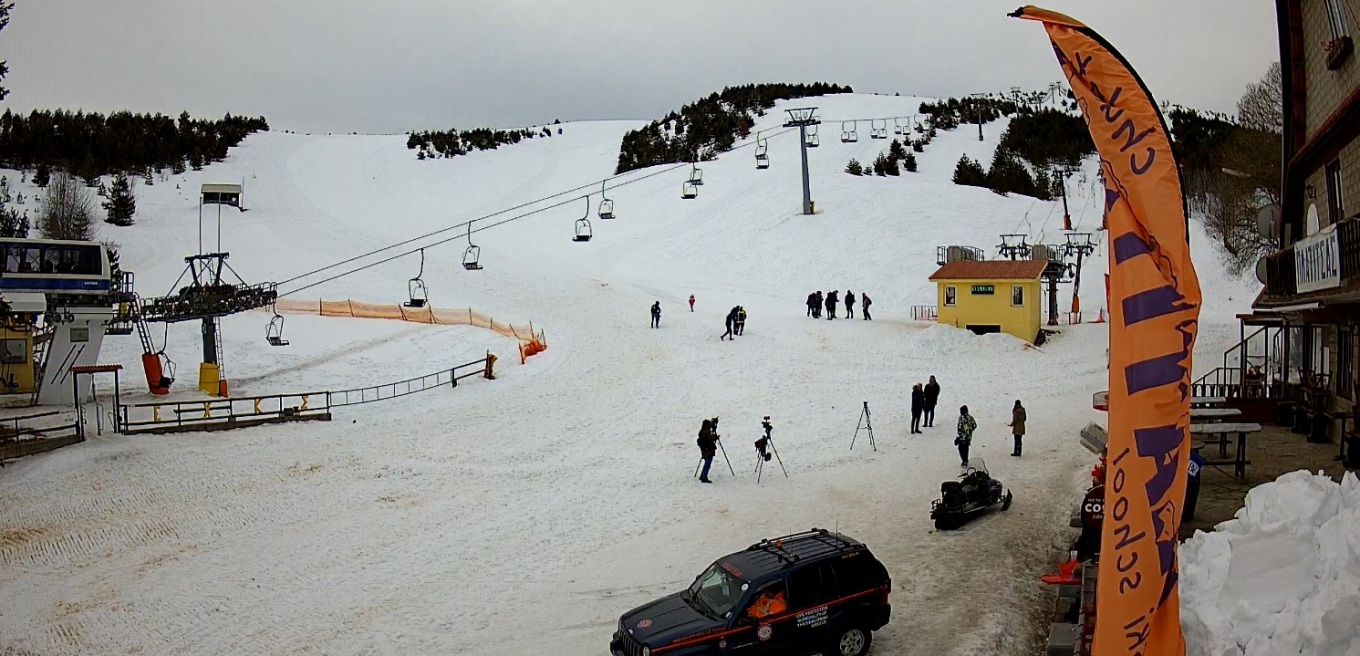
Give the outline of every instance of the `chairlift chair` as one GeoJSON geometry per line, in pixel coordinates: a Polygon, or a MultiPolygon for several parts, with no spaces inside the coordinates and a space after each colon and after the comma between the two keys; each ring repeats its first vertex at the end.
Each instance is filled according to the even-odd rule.
{"type": "Polygon", "coordinates": [[[593,235],[592,227],[588,219],[590,208],[590,203],[588,195],[586,198],[586,211],[584,216],[575,222],[575,229],[573,239],[574,242],[589,242],[593,235]]]}
{"type": "Polygon", "coordinates": [[[481,270],[483,267],[479,264],[480,247],[472,243],[470,238],[472,222],[468,222],[468,239],[469,245],[464,254],[463,263],[463,267],[468,271],[481,270]]]}
{"type": "Polygon", "coordinates": [[[692,184],[697,186],[703,184],[703,170],[697,167],[693,161],[692,164],[692,169],[689,181],[692,184]]]}
{"type": "Polygon", "coordinates": [[[855,143],[858,141],[857,128],[857,121],[849,121],[847,122],[842,122],[842,132],[841,139],[843,143],[855,143]]]}
{"type": "Polygon", "coordinates": [[[877,127],[877,121],[871,122],[871,139],[885,139],[887,135],[886,119],[884,119],[882,128],[877,127]]]}
{"type": "Polygon", "coordinates": [[[272,346],[279,347],[288,346],[290,341],[283,339],[284,317],[275,310],[273,316],[266,329],[266,339],[268,344],[272,346]]]}
{"type": "Polygon", "coordinates": [[[423,281],[424,249],[419,250],[421,263],[419,271],[416,276],[409,280],[408,285],[408,301],[403,303],[404,307],[419,309],[425,307],[428,301],[428,291],[423,281]]]}
{"type": "Polygon", "coordinates": [[[814,148],[819,147],[820,141],[818,133],[818,129],[816,125],[813,125],[806,135],[805,146],[809,148],[814,148]]]}
{"type": "Polygon", "coordinates": [[[770,164],[768,154],[768,144],[766,140],[762,140],[759,133],[757,133],[755,154],[756,166],[758,170],[768,169],[770,164]]]}
{"type": "Polygon", "coordinates": [[[900,118],[894,118],[894,134],[899,135],[903,135],[904,133],[903,128],[900,122],[900,118]]]}
{"type": "Polygon", "coordinates": [[[598,215],[601,220],[610,220],[615,218],[614,213],[614,205],[613,201],[603,196],[606,182],[602,182],[602,199],[599,204],[598,215]]]}
{"type": "Polygon", "coordinates": [[[696,186],[689,181],[685,181],[682,186],[682,199],[695,199],[698,195],[698,190],[696,186]]]}

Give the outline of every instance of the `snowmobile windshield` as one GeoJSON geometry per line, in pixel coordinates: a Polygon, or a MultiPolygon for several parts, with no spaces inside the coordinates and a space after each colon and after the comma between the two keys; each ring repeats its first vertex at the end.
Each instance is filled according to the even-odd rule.
{"type": "Polygon", "coordinates": [[[989,474],[985,461],[981,458],[973,458],[968,460],[968,470],[975,470],[985,474],[989,474]]]}
{"type": "Polygon", "coordinates": [[[747,586],[744,582],[731,575],[716,562],[706,570],[682,595],[683,600],[700,613],[712,619],[726,619],[739,601],[747,586]]]}

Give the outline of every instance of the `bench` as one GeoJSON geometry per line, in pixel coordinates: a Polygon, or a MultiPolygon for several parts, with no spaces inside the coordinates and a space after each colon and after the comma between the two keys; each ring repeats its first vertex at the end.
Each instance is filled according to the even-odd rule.
{"type": "Polygon", "coordinates": [[[1230,460],[1207,460],[1205,465],[1234,465],[1234,476],[1240,480],[1245,478],[1246,465],[1251,464],[1247,457],[1248,435],[1262,431],[1261,425],[1256,423],[1191,423],[1190,428],[1191,435],[1208,436],[1212,438],[1204,440],[1205,445],[1217,443],[1220,448],[1220,458],[1227,458],[1227,445],[1230,437],[1235,435],[1237,439],[1234,457],[1230,460]]]}

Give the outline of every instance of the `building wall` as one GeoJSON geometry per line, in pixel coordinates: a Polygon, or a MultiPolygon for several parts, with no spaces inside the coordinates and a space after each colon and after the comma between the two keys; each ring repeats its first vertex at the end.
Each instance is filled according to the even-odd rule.
{"type": "Polygon", "coordinates": [[[964,329],[971,325],[1000,325],[1002,331],[1029,342],[1034,340],[1041,326],[1043,301],[1040,281],[992,280],[952,280],[937,282],[938,322],[964,329]],[[1012,305],[1012,286],[1024,287],[1024,305],[1017,307],[1012,305]],[[993,285],[996,293],[989,295],[977,295],[970,293],[973,285],[993,285]],[[947,286],[953,286],[957,291],[957,303],[954,307],[945,304],[947,286]]]}
{"type": "MultiPolygon", "coordinates": [[[[1343,218],[1353,217],[1360,213],[1360,141],[1353,141],[1341,149],[1338,159],[1340,163],[1342,178],[1342,194],[1343,218]]],[[[1313,187],[1316,198],[1304,198],[1305,223],[1309,204],[1316,204],[1319,218],[1319,227],[1325,227],[1330,224],[1328,213],[1327,198],[1326,163],[1322,167],[1309,173],[1305,180],[1305,185],[1313,187]]]]}
{"type": "Polygon", "coordinates": [[[1353,90],[1360,86],[1360,36],[1360,0],[1334,0],[1349,12],[1346,18],[1347,26],[1356,49],[1337,71],[1329,71],[1326,66],[1327,54],[1321,45],[1332,38],[1325,0],[1302,0],[1301,5],[1303,28],[1305,71],[1307,83],[1307,132],[1310,137],[1353,90]]]}
{"type": "Polygon", "coordinates": [[[22,349],[24,356],[24,362],[0,363],[0,378],[5,382],[0,388],[0,393],[10,393],[9,383],[12,381],[14,385],[13,393],[25,394],[31,394],[34,387],[33,352],[32,335],[29,330],[17,330],[4,327],[0,327],[0,339],[9,340],[20,340],[24,342],[22,349]]]}

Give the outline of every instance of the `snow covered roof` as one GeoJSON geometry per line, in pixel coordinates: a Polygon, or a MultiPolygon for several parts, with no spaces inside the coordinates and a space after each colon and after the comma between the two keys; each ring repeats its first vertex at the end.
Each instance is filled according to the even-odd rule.
{"type": "Polygon", "coordinates": [[[992,261],[956,261],[947,263],[930,276],[930,281],[945,280],[1038,280],[1048,265],[1047,260],[994,260],[992,261]]]}

